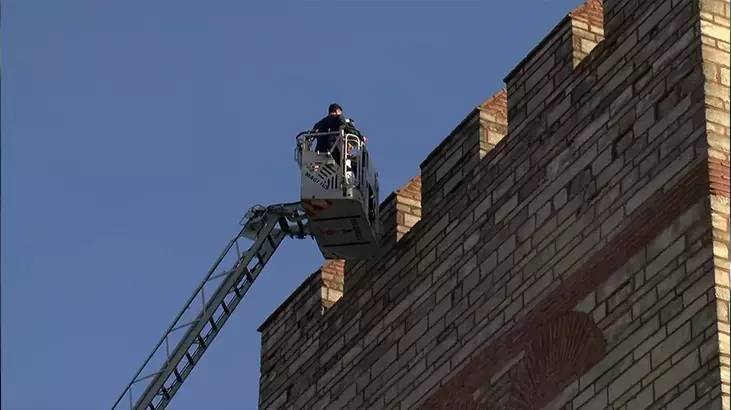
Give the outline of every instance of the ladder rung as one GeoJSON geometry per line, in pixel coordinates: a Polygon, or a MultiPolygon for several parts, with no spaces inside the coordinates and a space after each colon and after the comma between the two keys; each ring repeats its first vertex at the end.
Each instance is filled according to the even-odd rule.
{"type": "Polygon", "coordinates": [[[245,280],[237,290],[239,293],[243,291],[245,293],[248,289],[250,286],[252,282],[249,280],[245,280]]]}
{"type": "Polygon", "coordinates": [[[207,346],[206,342],[203,339],[199,334],[196,338],[198,342],[199,346],[200,345],[204,348],[208,347],[207,346]]]}
{"type": "MultiPolygon", "coordinates": [[[[247,282],[253,282],[254,278],[252,277],[251,272],[248,268],[248,267],[243,269],[245,269],[245,273],[244,271],[247,280],[249,281],[247,282]]],[[[238,295],[238,292],[237,293],[238,295]]]]}
{"type": "Polygon", "coordinates": [[[218,331],[218,327],[213,319],[214,318],[210,318],[208,322],[212,327],[214,331],[218,331]]]}

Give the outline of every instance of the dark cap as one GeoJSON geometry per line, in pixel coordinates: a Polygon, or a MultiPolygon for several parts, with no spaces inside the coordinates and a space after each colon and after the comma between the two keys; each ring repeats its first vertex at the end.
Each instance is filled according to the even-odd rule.
{"type": "Polygon", "coordinates": [[[333,113],[338,110],[343,110],[341,106],[340,105],[336,103],[333,103],[329,105],[328,109],[328,113],[333,113]]]}

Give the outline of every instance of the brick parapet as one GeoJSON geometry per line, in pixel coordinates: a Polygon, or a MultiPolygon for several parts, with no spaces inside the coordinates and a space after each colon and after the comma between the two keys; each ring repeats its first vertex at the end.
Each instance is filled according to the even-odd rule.
{"type": "MultiPolygon", "coordinates": [[[[421,219],[422,215],[421,198],[421,176],[416,176],[386,198],[380,207],[381,231],[381,237],[378,255],[388,254],[388,249],[394,248],[404,235],[410,231],[421,219]]],[[[368,276],[364,272],[365,261],[354,261],[347,264],[345,268],[347,272],[345,283],[346,292],[365,276],[368,276]]]]}
{"type": "Polygon", "coordinates": [[[413,178],[404,186],[395,192],[396,198],[396,219],[395,223],[396,231],[395,236],[397,242],[417,224],[420,220],[422,215],[421,200],[421,177],[418,176],[413,178]]]}
{"type": "Polygon", "coordinates": [[[313,319],[321,314],[323,308],[321,295],[322,285],[319,269],[308,277],[292,295],[259,327],[262,337],[260,368],[260,382],[259,399],[260,403],[270,403],[275,406],[292,399],[292,391],[286,386],[286,380],[279,376],[282,368],[298,367],[302,365],[302,361],[313,356],[317,351],[312,346],[318,346],[317,321],[313,319]]]}
{"type": "Polygon", "coordinates": [[[521,129],[520,125],[532,118],[539,116],[546,106],[550,106],[551,102],[548,97],[569,75],[573,70],[573,43],[571,18],[566,16],[553,30],[512,72],[505,78],[507,88],[508,134],[514,134],[521,129]]]}
{"type": "Polygon", "coordinates": [[[524,127],[533,128],[532,135],[553,131],[557,121],[565,115],[571,101],[562,98],[562,94],[568,93],[571,87],[568,83],[578,65],[588,57],[597,45],[604,40],[601,9],[601,1],[591,0],[569,13],[538,46],[533,49],[505,78],[507,88],[508,132],[514,134],[521,133],[524,127]]]}
{"type": "Polygon", "coordinates": [[[393,193],[395,199],[394,202],[396,211],[392,221],[388,223],[393,226],[393,230],[388,235],[397,242],[415,225],[420,221],[422,215],[421,196],[421,191],[422,187],[421,180],[421,175],[413,178],[406,184],[393,193]]]}
{"type": "Polygon", "coordinates": [[[448,199],[454,196],[461,183],[470,179],[470,175],[475,171],[479,162],[507,133],[507,100],[505,90],[501,90],[471,111],[467,116],[427,157],[421,164],[422,188],[422,206],[424,215],[428,215],[446,203],[448,199]]]}
{"type": "MultiPolygon", "coordinates": [[[[620,44],[609,33],[548,98],[566,110],[553,121],[510,123],[511,132],[480,160],[463,182],[456,184],[448,201],[437,202],[395,246],[383,249],[378,258],[353,266],[369,279],[357,282],[317,323],[317,353],[308,366],[280,366],[278,377],[290,380],[296,393],[282,405],[297,408],[376,408],[426,406],[453,408],[460,402],[477,409],[486,397],[496,407],[524,408],[500,400],[535,401],[567,408],[628,408],[714,406],[723,399],[719,354],[719,313],[714,280],[713,234],[710,223],[708,147],[698,15],[688,0],[659,15],[650,14],[659,5],[644,1],[635,12],[654,20],[653,35],[638,36],[638,27],[648,20],[633,19],[616,34],[627,40],[620,44]],[[573,367],[537,367],[536,354],[559,352],[549,347],[589,341],[594,350],[581,353],[582,362],[573,367]],[[588,339],[554,339],[555,329],[580,329],[567,334],[588,339]],[[554,371],[564,375],[549,383],[532,376],[554,371]],[[536,397],[516,393],[519,386],[535,386],[536,397]],[[597,343],[598,330],[606,344],[597,343]]],[[[277,408],[277,401],[262,400],[263,408],[277,408]]],[[[549,116],[545,109],[537,118],[549,116]]]]}
{"type": "Polygon", "coordinates": [[[603,8],[601,0],[591,0],[573,10],[569,15],[571,22],[572,31],[573,65],[574,69],[586,57],[587,57],[598,43],[604,40],[603,8]]]}
{"type": "Polygon", "coordinates": [[[475,108],[450,134],[438,147],[433,150],[421,164],[422,196],[422,211],[425,216],[430,214],[436,206],[440,205],[452,194],[454,190],[476,166],[480,157],[480,122],[479,109],[475,108]]]}

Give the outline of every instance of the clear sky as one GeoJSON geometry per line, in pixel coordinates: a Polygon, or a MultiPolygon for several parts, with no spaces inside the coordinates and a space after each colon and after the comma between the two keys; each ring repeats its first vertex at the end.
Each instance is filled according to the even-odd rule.
{"type": "MultiPolygon", "coordinates": [[[[293,159],[293,136],[324,115],[328,104],[336,100],[369,136],[370,147],[381,174],[382,198],[416,174],[424,157],[478,104],[502,87],[502,79],[579,0],[340,0],[156,1],[2,0],[2,409],[108,409],[235,230],[240,217],[249,206],[297,200],[299,172],[293,159]]],[[[286,241],[173,401],[172,409],[253,409],[257,406],[260,338],[255,328],[322,262],[314,241],[286,241]]]]}

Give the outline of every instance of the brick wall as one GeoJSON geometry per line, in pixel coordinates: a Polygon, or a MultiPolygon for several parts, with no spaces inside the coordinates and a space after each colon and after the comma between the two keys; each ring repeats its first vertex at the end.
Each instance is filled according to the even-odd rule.
{"type": "Polygon", "coordinates": [[[705,0],[700,2],[700,27],[702,46],[703,69],[705,81],[704,86],[706,109],[706,125],[708,144],[708,161],[712,226],[713,232],[713,247],[716,302],[721,369],[722,390],[727,400],[724,409],[731,409],[727,399],[731,393],[731,380],[730,367],[731,343],[729,323],[730,300],[729,291],[731,276],[729,272],[729,157],[731,133],[729,127],[730,116],[729,103],[729,75],[731,34],[729,30],[729,3],[722,1],[711,1],[705,0]]]}
{"type": "MultiPolygon", "coordinates": [[[[393,248],[396,244],[405,234],[409,232],[414,225],[420,221],[422,215],[421,202],[421,191],[422,187],[421,176],[416,176],[403,186],[387,197],[380,206],[380,213],[381,235],[380,250],[393,248]]],[[[346,269],[349,273],[345,282],[345,287],[346,291],[352,288],[358,281],[367,276],[362,269],[358,269],[346,264],[346,269]]]]}
{"type": "Polygon", "coordinates": [[[357,408],[530,409],[546,407],[568,409],[729,408],[729,273],[728,269],[729,193],[728,4],[718,1],[620,0],[590,1],[572,12],[506,77],[506,89],[474,109],[421,164],[421,197],[413,180],[381,205],[384,237],[377,256],[344,266],[345,293],[323,315],[323,275],[313,274],[262,326],[262,367],[260,402],[262,408],[357,408]]]}

